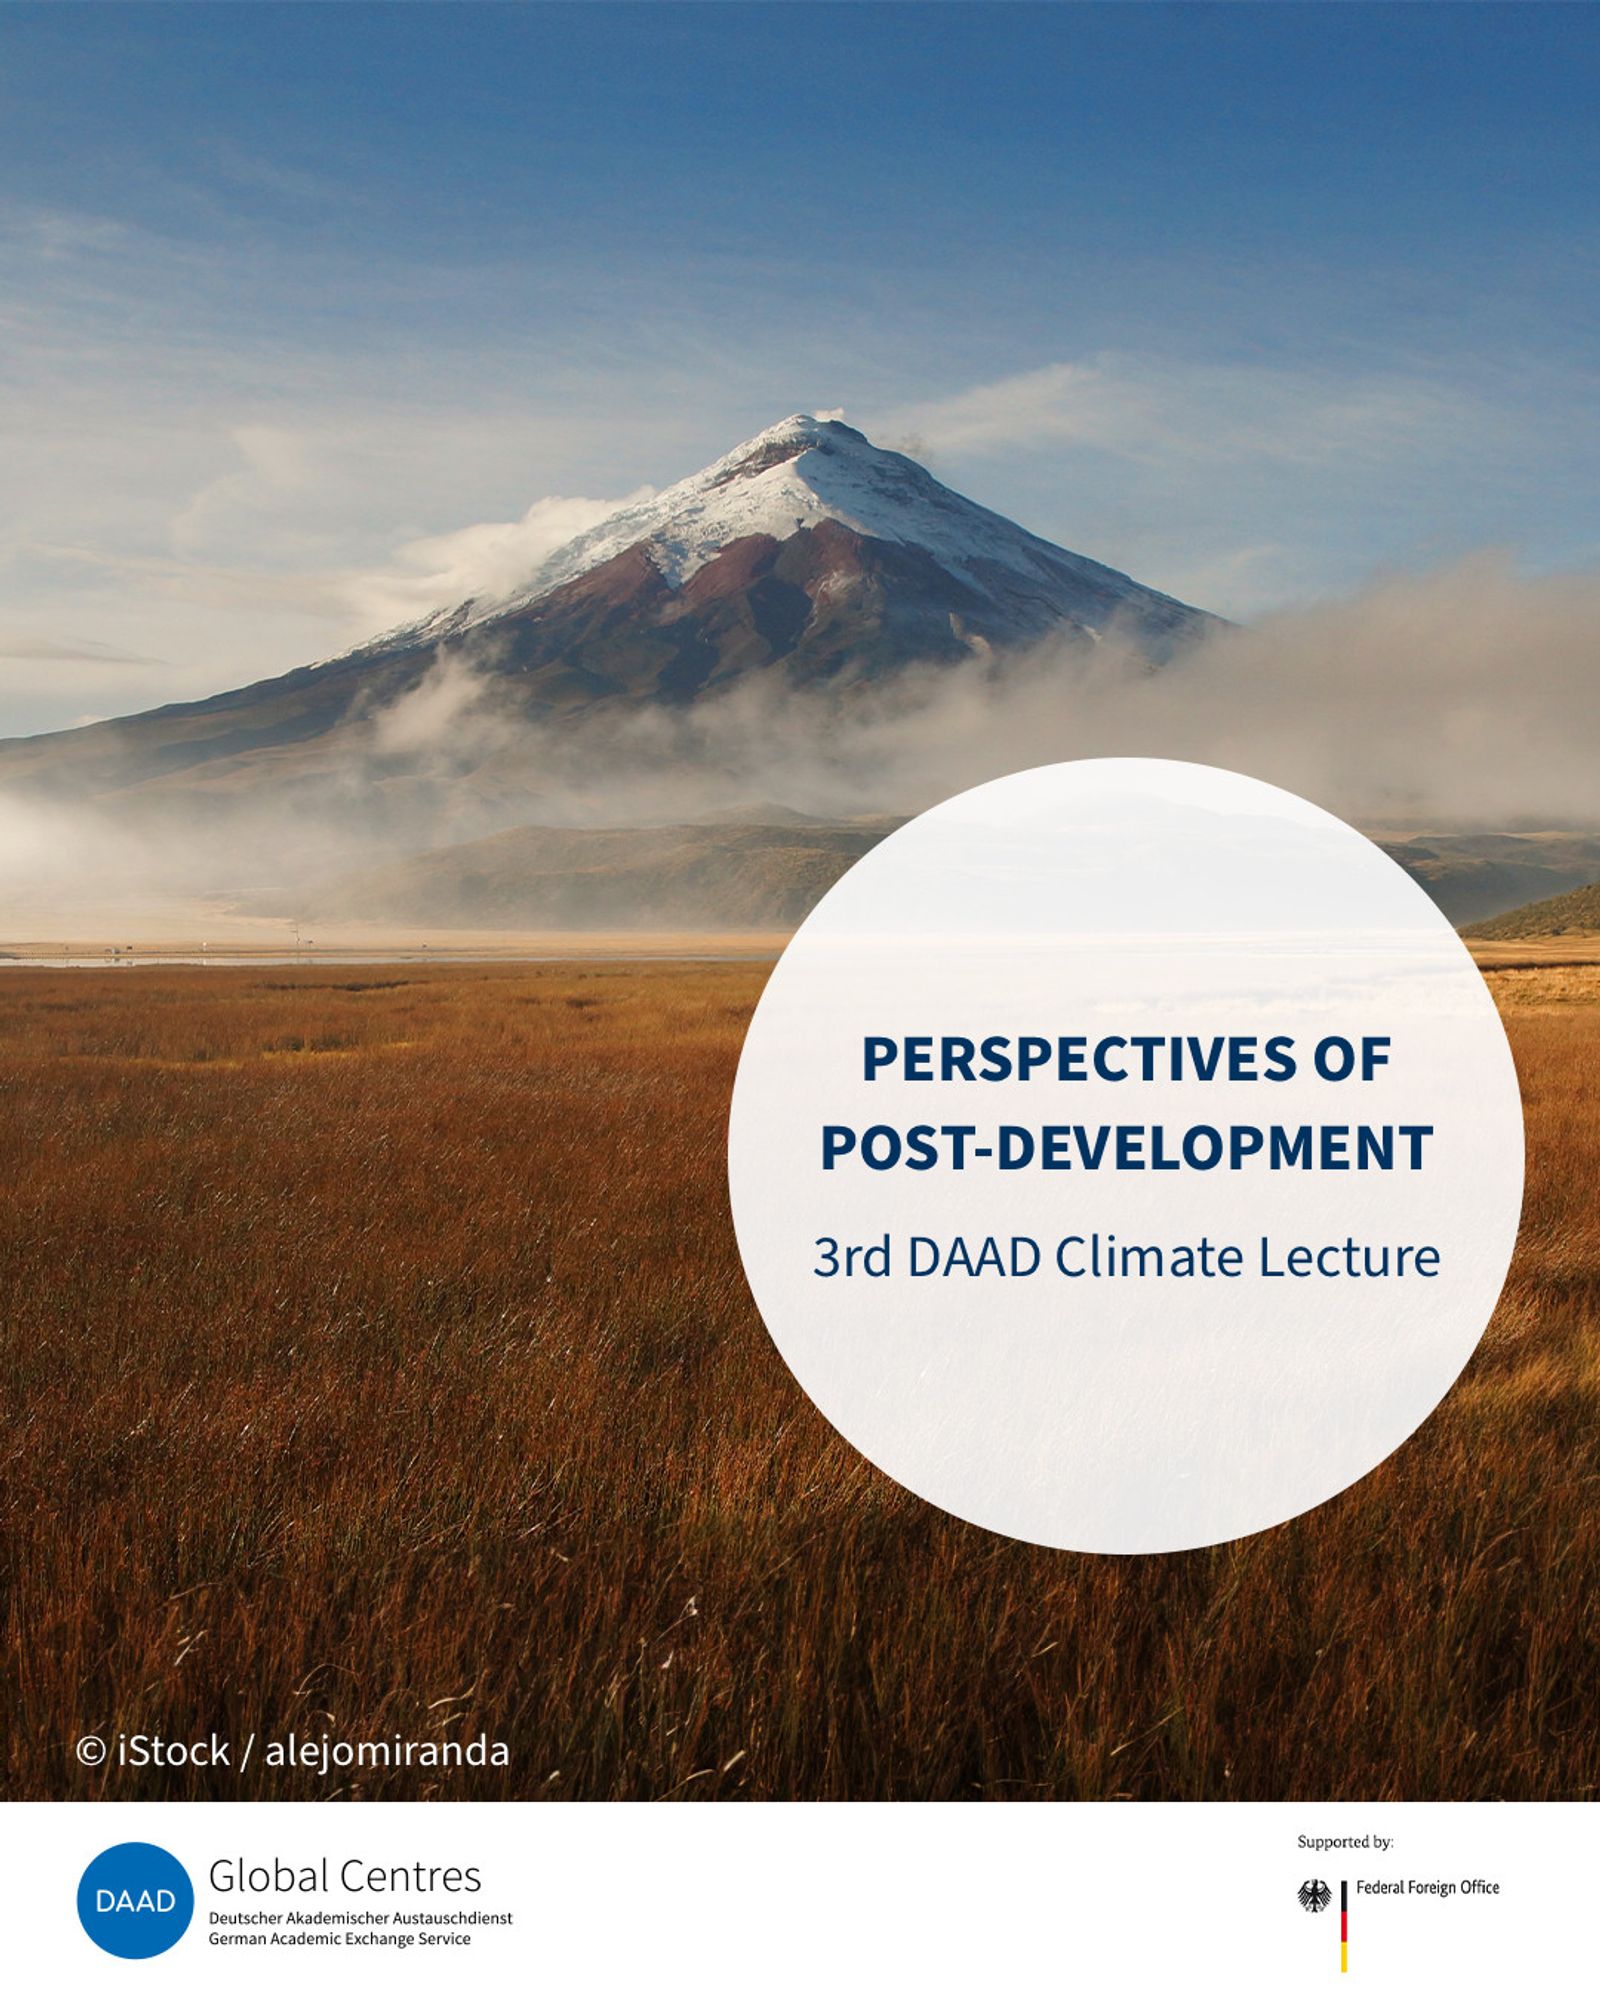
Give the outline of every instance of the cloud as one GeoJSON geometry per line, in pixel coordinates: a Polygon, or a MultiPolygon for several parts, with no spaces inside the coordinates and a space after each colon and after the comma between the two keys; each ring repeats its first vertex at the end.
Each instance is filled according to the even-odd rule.
{"type": "MultiPolygon", "coordinates": [[[[481,522],[448,533],[411,538],[397,545],[385,560],[363,567],[263,568],[204,560],[184,553],[156,554],[107,551],[64,543],[35,543],[35,554],[93,571],[123,587],[178,602],[237,611],[291,611],[329,622],[328,652],[364,641],[381,631],[475,599],[512,595],[549,555],[617,510],[650,499],[654,490],[646,485],[614,500],[552,495],[536,500],[517,520],[481,522]]],[[[191,532],[207,510],[240,504],[249,474],[239,474],[198,494],[181,517],[191,532]]],[[[20,647],[14,656],[160,664],[86,640],[81,651],[47,655],[20,647]]],[[[280,440],[283,464],[294,463],[291,448],[280,440]]]]}
{"type": "Polygon", "coordinates": [[[232,428],[228,439],[243,464],[207,481],[172,519],[170,530],[171,547],[179,554],[203,548],[217,527],[236,528],[238,515],[274,508],[315,488],[317,476],[316,457],[309,439],[279,425],[243,424],[232,428]]]}
{"type": "Polygon", "coordinates": [[[916,811],[975,783],[1038,763],[1085,756],[1153,755],[1219,764],[1286,786],[1356,821],[1578,827],[1600,824],[1592,777],[1593,746],[1600,737],[1600,684],[1593,672],[1595,633],[1600,630],[1600,575],[1521,576],[1502,553],[1488,552],[1428,574],[1387,577],[1345,599],[1275,615],[1251,629],[1224,628],[1157,674],[1115,630],[1100,647],[1046,645],[1017,659],[926,667],[858,691],[844,707],[824,689],[794,690],[774,676],[752,676],[721,696],[689,706],[580,710],[555,725],[531,722],[515,708],[515,685],[472,643],[442,654],[422,685],[373,723],[375,743],[490,774],[499,823],[648,824],[770,801],[825,815],[916,811]]]}
{"type": "MultiPolygon", "coordinates": [[[[1490,552],[1425,575],[1389,577],[1346,599],[1272,616],[1251,629],[1224,629],[1156,675],[1115,632],[1101,648],[1046,646],[1014,662],[923,669],[857,695],[842,712],[825,691],[797,692],[758,678],[695,708],[604,712],[543,728],[496,711],[491,753],[503,778],[521,772],[527,819],[640,824],[768,799],[823,814],[915,811],[962,788],[1028,765],[1087,755],[1158,755],[1219,764],[1287,786],[1355,820],[1582,827],[1600,823],[1593,785],[1593,746],[1600,737],[1600,684],[1593,672],[1595,633],[1600,630],[1600,576],[1520,576],[1504,555],[1490,552]]],[[[422,712],[446,718],[479,667],[457,664],[422,712]]]]}
{"type": "Polygon", "coordinates": [[[155,656],[117,650],[90,640],[74,639],[56,640],[0,632],[0,660],[29,663],[60,663],[102,666],[161,667],[170,664],[155,656]]]}
{"type": "Polygon", "coordinates": [[[0,909],[53,908],[106,897],[304,895],[333,875],[518,825],[633,827],[745,816],[765,803],[828,817],[911,813],[981,781],[1045,762],[1085,756],[1165,756],[1216,764],[1283,785],[1369,828],[1581,829],[1600,826],[1591,773],[1600,720],[1593,637],[1600,628],[1600,575],[1521,576],[1503,555],[1488,553],[1424,575],[1388,577],[1347,598],[1266,618],[1254,629],[1223,629],[1155,674],[1114,630],[1099,647],[1045,645],[1022,657],[925,666],[839,698],[765,674],[691,705],[581,708],[552,721],[529,713],[522,683],[473,637],[440,648],[417,683],[301,753],[292,747],[256,786],[174,783],[75,807],[0,796],[0,909]]]}
{"type": "Polygon", "coordinates": [[[1165,362],[1132,354],[1105,352],[1084,361],[1061,362],[985,383],[940,400],[907,405],[888,413],[885,424],[920,441],[929,452],[972,456],[1078,447],[1143,462],[1201,462],[1248,458],[1310,468],[1335,458],[1395,456],[1424,438],[1435,446],[1469,435],[1480,445],[1497,415],[1465,392],[1420,373],[1385,371],[1354,375],[1286,366],[1165,362]]]}
{"type": "Polygon", "coordinates": [[[1071,757],[1148,754],[1219,764],[1286,786],[1366,826],[1396,821],[1480,826],[1589,827],[1600,823],[1593,781],[1593,750],[1600,737],[1600,687],[1593,666],[1600,623],[1600,575],[1520,576],[1503,554],[1490,552],[1424,575],[1388,577],[1347,598],[1273,615],[1251,628],[1224,629],[1165,671],[1150,675],[1117,640],[1091,654],[1047,646],[997,676],[922,674],[886,694],[824,759],[790,738],[783,747],[830,806],[914,808],[1008,770],[1071,757]]]}
{"type": "Polygon", "coordinates": [[[1581,371],[1345,342],[1331,355],[1325,343],[1232,358],[1104,347],[1024,371],[992,377],[951,395],[883,405],[868,431],[928,460],[941,477],[1046,537],[1238,621],[1252,619],[1297,601],[1351,592],[1383,564],[1423,569],[1484,546],[1508,546],[1549,566],[1588,564],[1600,554],[1585,493],[1600,434],[1592,391],[1581,371]]]}
{"type": "Polygon", "coordinates": [[[421,681],[397,699],[372,712],[370,719],[371,750],[380,758],[410,758],[443,749],[460,756],[487,747],[471,725],[475,714],[491,702],[494,692],[482,654],[441,647],[421,681]]]}
{"type": "Polygon", "coordinates": [[[550,496],[537,500],[515,521],[479,523],[444,534],[416,538],[399,546],[387,568],[346,573],[339,586],[346,593],[352,614],[382,623],[418,616],[440,607],[452,607],[473,598],[498,598],[511,595],[534,574],[547,557],[618,510],[651,499],[655,489],[645,485],[616,500],[550,496]]]}

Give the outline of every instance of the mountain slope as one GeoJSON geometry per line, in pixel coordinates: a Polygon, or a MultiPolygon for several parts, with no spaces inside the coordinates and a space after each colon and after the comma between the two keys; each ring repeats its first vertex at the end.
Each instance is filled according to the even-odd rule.
{"type": "Polygon", "coordinates": [[[1600,881],[1508,911],[1494,919],[1464,926],[1464,934],[1473,938],[1511,940],[1600,934],[1600,881]]]}
{"type": "Polygon", "coordinates": [[[649,502],[628,507],[550,557],[510,598],[462,603],[324,663],[197,702],[0,746],[0,788],[72,799],[134,794],[142,801],[266,785],[314,791],[361,755],[402,762],[417,746],[374,741],[375,722],[422,688],[444,655],[468,661],[492,701],[502,744],[520,719],[542,724],[583,713],[684,709],[753,681],[764,690],[817,689],[841,701],[913,665],[956,666],[1056,637],[1088,649],[1114,630],[1146,661],[1162,663],[1216,621],[1109,568],[1056,547],[945,488],[921,467],[835,421],[793,416],[649,502]]]}

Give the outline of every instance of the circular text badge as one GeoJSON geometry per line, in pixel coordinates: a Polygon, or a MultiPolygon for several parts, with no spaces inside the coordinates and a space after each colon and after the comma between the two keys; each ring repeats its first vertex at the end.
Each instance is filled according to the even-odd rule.
{"type": "Polygon", "coordinates": [[[1041,1544],[1109,1554],[1179,1550],[1257,1532],[1320,1503],[1373,1469],[1427,1417],[1471,1355],[1498,1298],[1515,1240],[1524,1171],[1520,1096],[1502,1025],[1467,950],[1426,894],[1366,838],[1298,797],[1224,770],[1155,760],[1102,760],[1040,768],[976,788],[910,821],[859,862],[805,921],[773,973],[749,1030],[733,1095],[729,1174],[739,1250],[768,1329],[799,1382],[837,1429],[894,1480],[963,1519],[1041,1544]]]}

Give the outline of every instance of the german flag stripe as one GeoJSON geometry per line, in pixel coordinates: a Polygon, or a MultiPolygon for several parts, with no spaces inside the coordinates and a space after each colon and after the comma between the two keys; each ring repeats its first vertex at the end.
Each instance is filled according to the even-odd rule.
{"type": "Polygon", "coordinates": [[[1341,1973],[1348,1973],[1348,1880],[1341,1880],[1340,1887],[1340,1967],[1341,1973]]]}

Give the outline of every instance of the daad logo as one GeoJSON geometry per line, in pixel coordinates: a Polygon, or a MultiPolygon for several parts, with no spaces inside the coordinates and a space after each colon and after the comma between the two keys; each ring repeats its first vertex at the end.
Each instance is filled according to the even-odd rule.
{"type": "Polygon", "coordinates": [[[194,1895],[190,1878],[180,1862],[162,1847],[132,1841],[109,1848],[92,1860],[80,1880],[77,1896],[78,1915],[85,1932],[101,1949],[120,1958],[141,1959],[157,1956],[172,1947],[186,1931],[193,1915],[194,1895]]]}
{"type": "Polygon", "coordinates": [[[1329,1884],[1321,1880],[1313,1879],[1302,1882],[1298,1890],[1298,1899],[1303,1909],[1312,1914],[1320,1913],[1331,1905],[1332,1896],[1329,1884]]]}

